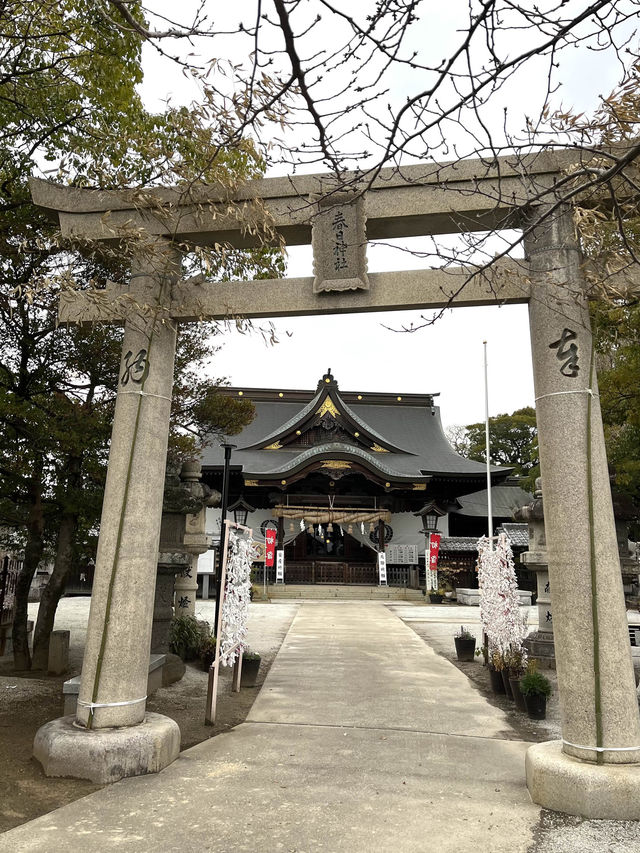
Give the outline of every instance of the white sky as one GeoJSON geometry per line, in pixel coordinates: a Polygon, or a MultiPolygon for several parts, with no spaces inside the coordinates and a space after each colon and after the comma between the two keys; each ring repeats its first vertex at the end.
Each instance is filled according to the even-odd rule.
{"type": "MultiPolygon", "coordinates": [[[[343,390],[406,393],[438,392],[444,425],[467,424],[484,420],[483,339],[488,341],[490,415],[498,414],[534,404],[527,306],[452,309],[433,325],[411,334],[392,332],[384,328],[420,323],[420,312],[274,319],[280,344],[268,347],[259,335],[241,335],[229,332],[211,370],[215,376],[227,376],[233,385],[249,387],[313,388],[329,366],[343,390]]],[[[557,100],[578,110],[593,108],[599,96],[608,94],[617,84],[622,69],[611,56],[578,49],[568,54],[562,69],[562,87],[557,100]]],[[[155,108],[165,99],[188,102],[194,91],[175,66],[160,61],[151,51],[145,53],[146,80],[142,91],[149,108],[155,108]]],[[[523,126],[525,113],[536,114],[536,69],[535,65],[496,98],[498,114],[505,105],[523,126]]],[[[420,262],[378,249],[369,253],[369,270],[419,268],[420,262]]],[[[442,8],[424,26],[425,43],[440,50],[448,35],[440,28],[449,25],[442,8]]],[[[312,276],[310,248],[304,247],[291,250],[288,276],[312,276]]],[[[224,7],[212,3],[216,15],[241,15],[255,4],[224,7]]],[[[405,95],[407,82],[398,75],[398,90],[389,95],[394,100],[405,95]]],[[[450,19],[460,1],[453,0],[446,7],[450,19]]],[[[154,3],[159,10],[167,3],[154,3]]],[[[226,49],[231,40],[221,42],[226,49]]],[[[176,15],[175,4],[168,5],[176,15]]]]}

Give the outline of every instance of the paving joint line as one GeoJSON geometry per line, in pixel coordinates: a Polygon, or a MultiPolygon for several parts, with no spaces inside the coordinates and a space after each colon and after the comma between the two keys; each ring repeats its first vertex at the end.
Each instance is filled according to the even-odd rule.
{"type": "Polygon", "coordinates": [[[415,729],[406,727],[387,727],[337,724],[293,722],[282,722],[266,720],[255,720],[247,719],[240,725],[253,724],[271,726],[285,726],[305,728],[332,729],[345,729],[378,732],[402,732],[415,734],[436,735],[444,737],[452,737],[464,739],[495,741],[501,741],[511,743],[521,743],[534,744],[539,742],[534,740],[524,740],[520,738],[507,738],[494,736],[476,735],[461,733],[440,732],[432,730],[415,729]]]}

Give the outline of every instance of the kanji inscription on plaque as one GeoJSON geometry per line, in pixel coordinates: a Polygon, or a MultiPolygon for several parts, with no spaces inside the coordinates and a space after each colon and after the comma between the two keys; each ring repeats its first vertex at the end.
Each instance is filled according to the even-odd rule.
{"type": "Polygon", "coordinates": [[[346,193],[340,193],[318,200],[318,212],[314,219],[312,229],[312,239],[314,262],[314,293],[328,291],[369,290],[369,282],[367,274],[365,214],[363,197],[355,198],[346,193]]]}

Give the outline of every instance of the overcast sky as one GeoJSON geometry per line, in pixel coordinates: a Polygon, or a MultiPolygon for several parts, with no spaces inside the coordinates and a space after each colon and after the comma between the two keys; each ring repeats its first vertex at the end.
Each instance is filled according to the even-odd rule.
{"type": "MultiPolygon", "coordinates": [[[[534,404],[527,310],[526,305],[482,308],[459,308],[449,311],[434,324],[410,335],[384,329],[420,323],[420,312],[283,319],[274,319],[279,343],[273,346],[266,345],[259,334],[245,335],[229,332],[211,370],[215,376],[227,376],[233,385],[248,387],[313,388],[329,366],[343,390],[407,393],[438,393],[444,425],[472,423],[484,419],[483,340],[488,340],[490,414],[494,415],[534,404]]],[[[609,57],[575,49],[561,68],[563,85],[558,100],[579,110],[592,108],[601,94],[608,94],[618,81],[621,68],[609,57]]],[[[188,102],[194,92],[175,66],[163,62],[149,49],[145,53],[146,78],[142,94],[152,110],[169,96],[174,102],[188,102]]],[[[461,0],[453,0],[430,19],[421,23],[414,36],[423,49],[444,49],[458,7],[461,0]]],[[[535,114],[538,68],[533,64],[506,95],[512,114],[535,114]]],[[[420,264],[415,258],[377,248],[369,251],[369,271],[417,268],[420,264]]],[[[290,254],[288,276],[312,276],[311,253],[308,247],[295,248],[290,254]]],[[[255,4],[222,7],[215,3],[216,15],[240,16],[255,4]]],[[[404,97],[407,83],[400,74],[393,98],[404,97]]],[[[156,9],[167,8],[177,15],[175,3],[157,2],[156,9]]],[[[227,38],[221,43],[226,47],[232,42],[227,38]]]]}

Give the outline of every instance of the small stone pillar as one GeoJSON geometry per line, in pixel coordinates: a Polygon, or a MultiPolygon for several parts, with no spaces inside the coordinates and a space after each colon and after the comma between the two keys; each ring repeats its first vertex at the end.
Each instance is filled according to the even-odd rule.
{"type": "Polygon", "coordinates": [[[529,549],[520,555],[520,561],[523,566],[536,573],[538,629],[527,636],[524,644],[530,658],[535,658],[543,667],[555,668],[555,658],[552,613],[545,532],[541,478],[535,480],[534,502],[519,508],[514,514],[515,520],[528,523],[529,549]]]}
{"type": "Polygon", "coordinates": [[[159,552],[157,570],[151,644],[151,652],[157,654],[170,654],[169,643],[169,627],[174,614],[174,587],[176,574],[189,567],[191,560],[189,555],[184,553],[170,551],[168,552],[159,552]]]}
{"type": "Polygon", "coordinates": [[[625,609],[594,360],[592,336],[580,255],[570,210],[560,203],[532,209],[525,233],[525,249],[529,262],[531,285],[529,309],[541,470],[545,491],[545,520],[557,671],[562,713],[562,742],[539,744],[528,749],[526,760],[527,785],[533,800],[544,807],[592,818],[640,818],[640,724],[625,609]]]}

